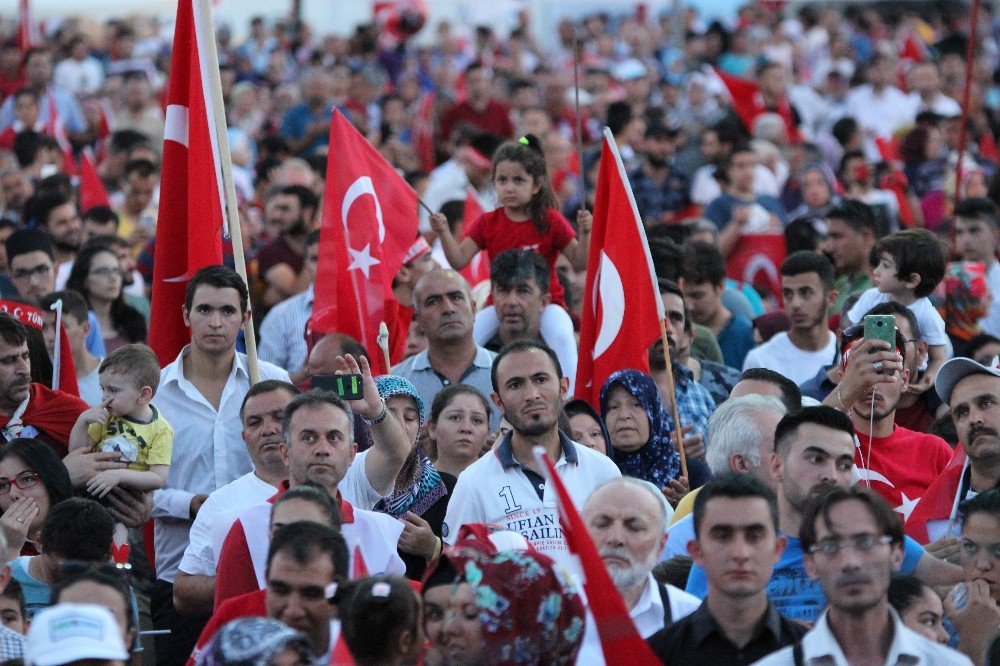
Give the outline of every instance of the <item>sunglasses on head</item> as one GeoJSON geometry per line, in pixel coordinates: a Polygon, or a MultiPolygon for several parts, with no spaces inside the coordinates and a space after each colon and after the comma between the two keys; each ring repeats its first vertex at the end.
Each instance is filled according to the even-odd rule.
{"type": "Polygon", "coordinates": [[[79,560],[67,560],[59,564],[59,570],[63,577],[70,577],[86,573],[97,573],[110,576],[120,576],[128,572],[132,568],[128,562],[119,564],[104,562],[97,563],[79,560]]]}

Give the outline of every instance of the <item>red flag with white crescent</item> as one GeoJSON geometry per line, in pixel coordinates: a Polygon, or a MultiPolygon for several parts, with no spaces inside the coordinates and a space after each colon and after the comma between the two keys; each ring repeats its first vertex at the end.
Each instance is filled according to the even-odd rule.
{"type": "Polygon", "coordinates": [[[330,136],[330,154],[337,158],[328,160],[313,313],[309,326],[311,331],[324,333],[341,332],[359,340],[369,352],[374,375],[388,372],[377,341],[380,322],[387,321],[387,304],[394,300],[392,282],[418,233],[417,196],[413,189],[339,111],[334,110],[330,136]]]}
{"type": "Polygon", "coordinates": [[[182,0],[178,3],[166,110],[159,212],[157,224],[152,291],[152,312],[149,344],[157,354],[162,366],[173,361],[190,339],[182,314],[186,285],[191,276],[205,266],[222,263],[221,228],[224,220],[220,165],[207,67],[206,40],[215,38],[211,25],[203,25],[201,3],[209,0],[182,0]]]}
{"type": "Polygon", "coordinates": [[[781,301],[781,287],[780,266],[787,254],[785,236],[780,233],[762,233],[760,234],[744,234],[736,246],[726,260],[727,276],[733,279],[753,286],[763,293],[772,295],[781,301]]]}
{"type": "Polygon", "coordinates": [[[660,337],[660,321],[665,315],[643,225],[627,178],[625,169],[611,132],[605,128],[596,193],[582,315],[575,396],[597,406],[601,386],[614,371],[627,368],[649,372],[648,347],[660,337]]]}

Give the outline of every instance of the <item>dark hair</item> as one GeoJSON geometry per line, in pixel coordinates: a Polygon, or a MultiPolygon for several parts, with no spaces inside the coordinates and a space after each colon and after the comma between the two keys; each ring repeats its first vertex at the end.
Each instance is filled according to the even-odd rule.
{"type": "Polygon", "coordinates": [[[134,174],[143,179],[155,176],[157,175],[157,167],[152,161],[142,158],[129,160],[124,166],[122,180],[125,181],[134,174]]]}
{"type": "Polygon", "coordinates": [[[321,229],[316,228],[308,233],[305,240],[304,247],[306,248],[310,247],[319,243],[321,239],[321,229]]]}
{"type": "Polygon", "coordinates": [[[818,275],[825,291],[831,291],[834,287],[834,269],[832,264],[826,256],[818,252],[802,250],[794,253],[787,257],[780,266],[780,275],[787,277],[792,277],[812,272],[818,275]]]}
{"type": "Polygon", "coordinates": [[[781,391],[781,401],[788,413],[795,412],[802,408],[802,395],[799,386],[793,381],[781,373],[765,368],[751,368],[741,374],[738,381],[746,380],[767,382],[776,385],[781,391]]]}
{"type": "Polygon", "coordinates": [[[842,176],[844,173],[849,163],[853,160],[859,159],[864,160],[867,164],[867,159],[863,151],[859,150],[851,150],[845,152],[842,156],[838,166],[837,172],[838,176],[842,176]]]}
{"type": "Polygon", "coordinates": [[[53,210],[64,205],[73,203],[72,199],[68,196],[60,192],[53,191],[49,191],[44,193],[37,193],[26,201],[24,205],[24,219],[27,221],[34,220],[36,225],[44,227],[48,226],[48,218],[53,210]]]}
{"type": "Polygon", "coordinates": [[[0,593],[0,597],[10,599],[16,603],[20,612],[22,619],[27,620],[25,599],[23,589],[18,581],[12,577],[8,582],[6,586],[0,593]]]}
{"type": "Polygon", "coordinates": [[[298,500],[308,502],[318,507],[324,514],[328,520],[327,528],[339,529],[343,522],[341,513],[338,504],[328,492],[311,482],[303,484],[290,489],[279,496],[274,502],[272,508],[272,516],[275,509],[285,501],[298,500]]]}
{"type": "Polygon", "coordinates": [[[496,256],[491,265],[490,276],[494,290],[506,291],[524,283],[532,281],[538,286],[542,294],[549,294],[550,282],[550,271],[548,263],[540,254],[532,250],[518,249],[512,249],[503,252],[496,256]]]}
{"type": "Polygon", "coordinates": [[[827,212],[826,218],[840,220],[854,232],[860,233],[866,230],[870,232],[874,238],[878,232],[875,212],[871,206],[862,202],[850,199],[842,199],[839,204],[827,212]]]}
{"type": "Polygon", "coordinates": [[[529,214],[536,231],[541,235],[546,235],[549,229],[548,216],[548,209],[556,207],[557,201],[549,180],[545,159],[539,139],[533,135],[529,134],[519,140],[504,142],[494,153],[492,162],[493,176],[495,177],[497,167],[501,162],[508,161],[521,165],[527,173],[540,188],[528,204],[529,214]]]}
{"type": "Polygon", "coordinates": [[[28,331],[24,324],[12,315],[6,312],[0,312],[0,338],[9,345],[19,345],[28,343],[28,331]]]}
{"type": "Polygon", "coordinates": [[[724,283],[726,276],[726,261],[721,252],[716,245],[701,241],[687,241],[683,247],[684,257],[682,267],[682,276],[685,283],[692,286],[707,283],[714,287],[724,283]]]}
{"type": "Polygon", "coordinates": [[[35,229],[17,229],[4,241],[8,263],[18,256],[37,251],[44,252],[50,259],[54,260],[54,251],[51,237],[43,231],[35,229]]]}
{"type": "MultiPolygon", "coordinates": [[[[41,179],[36,186],[35,196],[56,196],[67,200],[63,203],[73,203],[75,209],[74,190],[72,182],[68,175],[64,173],[56,173],[41,179]]],[[[46,218],[51,210],[45,212],[46,218]]]]}
{"type": "Polygon", "coordinates": [[[291,557],[297,564],[305,565],[318,556],[328,555],[333,563],[334,571],[334,581],[348,580],[350,555],[347,544],[339,531],[312,521],[300,521],[285,525],[276,530],[269,545],[266,564],[266,573],[269,575],[272,562],[277,554],[282,553],[291,557]]]}
{"type": "Polygon", "coordinates": [[[403,632],[409,631],[411,640],[417,640],[419,633],[420,603],[415,592],[404,577],[387,575],[379,575],[351,581],[346,584],[342,596],[338,592],[338,606],[343,636],[351,654],[358,663],[389,663],[398,647],[399,639],[403,632]],[[372,640],[375,635],[379,640],[372,640]]]}
{"type": "Polygon", "coordinates": [[[693,330],[693,323],[690,312],[682,291],[677,283],[672,280],[663,278],[659,278],[657,282],[660,295],[669,294],[675,295],[681,299],[683,305],[684,325],[684,331],[690,334],[693,330]]]}
{"type": "Polygon", "coordinates": [[[101,225],[113,224],[116,230],[118,229],[120,222],[119,216],[115,211],[108,207],[103,205],[95,205],[88,209],[82,216],[82,220],[85,222],[89,220],[101,225]]]}
{"type": "Polygon", "coordinates": [[[613,134],[617,135],[634,119],[634,113],[632,107],[627,101],[616,101],[609,104],[606,114],[606,125],[613,134]]]}
{"type": "Polygon", "coordinates": [[[524,339],[519,339],[506,344],[498,353],[494,359],[491,369],[491,382],[493,390],[499,393],[499,389],[497,377],[497,372],[501,360],[510,354],[515,353],[537,350],[544,352],[553,362],[558,380],[563,377],[563,373],[561,365],[554,351],[542,342],[524,339]]]}
{"type": "Polygon", "coordinates": [[[106,509],[94,500],[84,498],[70,497],[52,507],[42,526],[41,535],[43,553],[68,559],[89,562],[104,562],[109,558],[114,529],[114,521],[106,509]]]}
{"type": "Polygon", "coordinates": [[[314,389],[298,394],[293,399],[285,408],[282,431],[282,442],[289,443],[291,438],[290,427],[291,421],[295,413],[302,408],[313,408],[326,405],[330,405],[343,411],[347,417],[348,424],[348,434],[350,442],[354,440],[354,414],[349,404],[332,392],[314,389]]]}
{"type": "Polygon", "coordinates": [[[300,210],[312,209],[314,212],[319,202],[317,195],[309,188],[302,185],[285,185],[277,188],[270,193],[271,197],[278,195],[296,197],[300,206],[300,210]]]}
{"type": "Polygon", "coordinates": [[[716,497],[721,497],[733,499],[752,498],[760,498],[766,501],[772,522],[771,526],[776,532],[778,527],[778,514],[777,499],[773,490],[752,474],[732,472],[727,472],[713,478],[700,489],[695,498],[692,513],[696,540],[700,537],[700,527],[704,518],[707,502],[716,497]]]}
{"type": "MultiPolygon", "coordinates": [[[[879,536],[890,536],[893,544],[901,544],[904,539],[903,525],[898,515],[884,498],[862,486],[844,487],[834,486],[807,504],[799,533],[803,553],[808,553],[810,549],[817,541],[816,523],[821,517],[828,529],[832,529],[829,513],[834,506],[845,501],[856,500],[866,505],[876,524],[879,536]]],[[[837,412],[846,418],[844,414],[837,412]]]]}
{"type": "Polygon", "coordinates": [[[978,494],[974,497],[961,503],[958,508],[964,525],[970,516],[977,513],[985,513],[1000,521],[1000,488],[994,487],[978,494]]]}
{"type": "Polygon", "coordinates": [[[956,218],[965,218],[977,220],[985,222],[994,230],[998,228],[998,210],[996,204],[988,198],[966,198],[959,202],[955,207],[952,215],[956,218]]]}
{"type": "Polygon", "coordinates": [[[152,143],[148,135],[139,131],[130,129],[121,129],[111,133],[108,138],[108,149],[109,153],[128,153],[138,148],[147,147],[151,147],[152,143]]]}
{"type": "Polygon", "coordinates": [[[127,377],[133,384],[134,388],[151,387],[154,396],[160,381],[160,372],[159,361],[151,348],[143,344],[127,344],[114,350],[105,357],[98,369],[99,375],[108,372],[118,373],[127,377]]]}
{"type": "Polygon", "coordinates": [[[16,438],[0,448],[0,462],[11,456],[16,457],[28,468],[38,473],[48,496],[50,508],[72,497],[73,489],[69,473],[64,463],[54,451],[47,445],[39,440],[28,438],[16,438]]]}
{"type": "Polygon", "coordinates": [[[906,612],[923,594],[925,589],[934,589],[915,576],[896,572],[892,576],[888,590],[888,603],[900,614],[906,612]]]}
{"type": "Polygon", "coordinates": [[[136,627],[134,615],[132,611],[133,605],[131,592],[128,583],[123,575],[116,575],[98,570],[87,570],[76,574],[62,577],[51,588],[50,606],[57,604],[65,590],[75,585],[88,582],[112,589],[120,596],[124,604],[126,620],[126,630],[130,630],[136,627]]]}
{"type": "Polygon", "coordinates": [[[851,419],[844,413],[831,407],[821,405],[817,406],[804,407],[794,412],[788,413],[780,420],[775,429],[775,450],[779,455],[787,452],[800,427],[805,424],[812,424],[834,430],[838,430],[849,435],[853,442],[855,434],[851,419]]]}
{"type": "MultiPolygon", "coordinates": [[[[899,319],[900,317],[904,318],[908,321],[914,339],[921,339],[921,332],[917,318],[913,311],[909,308],[894,301],[887,301],[876,305],[869,310],[865,315],[892,315],[899,319]]],[[[900,350],[905,359],[905,349],[900,350]]]]}
{"type": "MultiPolygon", "coordinates": [[[[124,301],[124,285],[122,285],[110,308],[110,316],[116,332],[131,343],[145,342],[147,338],[147,327],[145,319],[139,311],[124,301]]],[[[109,244],[99,239],[92,239],[82,247],[78,253],[66,283],[66,289],[74,290],[83,295],[89,305],[91,305],[89,293],[85,284],[94,258],[101,253],[110,253],[114,258],[117,265],[119,261],[118,256],[109,244]]]]}
{"type": "Polygon", "coordinates": [[[987,333],[980,333],[970,338],[966,343],[963,356],[970,358],[974,358],[978,353],[983,348],[990,344],[1000,344],[1000,339],[987,333]]]}
{"type": "Polygon", "coordinates": [[[203,285],[219,289],[233,288],[238,292],[241,314],[247,311],[249,298],[247,286],[243,279],[234,269],[221,265],[211,265],[199,269],[188,283],[185,292],[185,309],[190,313],[193,306],[194,299],[197,289],[203,285]]]}
{"type": "Polygon", "coordinates": [[[33,89],[27,86],[23,86],[14,92],[12,96],[16,102],[19,98],[26,97],[33,99],[36,103],[40,103],[40,95],[33,89]]]}
{"type": "Polygon", "coordinates": [[[929,231],[917,228],[900,231],[878,241],[875,247],[876,256],[886,253],[891,256],[896,264],[897,275],[900,280],[908,280],[911,275],[915,274],[922,278],[914,290],[915,297],[920,298],[931,294],[944,277],[946,266],[946,257],[943,244],[936,235],[929,231]]]}
{"type": "Polygon", "coordinates": [[[301,392],[297,387],[290,383],[282,380],[271,379],[269,380],[264,380],[252,385],[244,397],[240,407],[239,413],[240,421],[242,422],[246,404],[252,397],[281,390],[288,392],[293,397],[299,395],[301,392]]]}
{"type": "Polygon", "coordinates": [[[469,395],[481,401],[489,419],[491,411],[490,405],[486,397],[476,387],[466,384],[451,384],[440,391],[435,395],[430,408],[429,421],[436,423],[440,417],[444,409],[448,407],[455,398],[461,395],[469,395]]]}

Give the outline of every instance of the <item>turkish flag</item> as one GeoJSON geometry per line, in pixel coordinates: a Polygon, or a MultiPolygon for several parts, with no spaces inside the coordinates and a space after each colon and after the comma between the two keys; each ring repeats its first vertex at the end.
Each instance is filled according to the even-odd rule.
{"type": "Polygon", "coordinates": [[[37,26],[31,21],[30,0],[20,0],[19,5],[18,19],[15,40],[18,48],[23,54],[40,43],[40,37],[37,26]]]}
{"type": "Polygon", "coordinates": [[[434,123],[435,95],[431,92],[425,92],[421,97],[413,127],[412,140],[413,148],[422,168],[429,174],[436,166],[434,139],[434,123]]]}
{"type": "Polygon", "coordinates": [[[600,388],[608,376],[620,369],[630,368],[648,372],[648,347],[660,337],[660,321],[663,317],[663,308],[644,230],[617,146],[610,131],[605,128],[596,193],[582,315],[575,396],[598,406],[600,388]]]}
{"type": "MultiPolygon", "coordinates": [[[[79,397],[79,390],[74,362],[70,345],[65,329],[60,326],[59,355],[60,359],[57,376],[53,377],[52,388],[79,397]]],[[[33,306],[15,301],[0,300],[0,312],[6,312],[25,325],[43,332],[44,322],[41,310],[33,306]]],[[[53,373],[56,375],[55,359],[53,359],[53,373]]]]}
{"type": "MultiPolygon", "coordinates": [[[[735,111],[747,131],[752,133],[755,119],[760,115],[768,111],[764,104],[759,87],[755,82],[728,74],[718,69],[713,68],[713,72],[721,81],[729,94],[735,111]]],[[[798,143],[802,138],[795,123],[791,106],[786,97],[782,98],[774,112],[781,116],[785,123],[789,140],[794,143],[798,143]]]]}
{"type": "Polygon", "coordinates": [[[80,175],[79,190],[80,208],[84,212],[97,205],[109,206],[109,199],[105,187],[98,174],[94,163],[93,156],[89,148],[85,148],[81,154],[79,168],[80,175]]]}
{"type": "Polygon", "coordinates": [[[202,267],[222,263],[221,230],[224,218],[220,167],[211,96],[205,97],[206,39],[215,39],[211,25],[203,25],[198,4],[209,0],[180,0],[177,9],[165,122],[161,184],[153,272],[150,337],[149,342],[163,366],[173,361],[191,338],[181,316],[187,281],[202,267]]]}
{"type": "Polygon", "coordinates": [[[763,293],[773,295],[780,300],[782,292],[779,267],[787,255],[785,236],[780,233],[761,233],[759,234],[743,234],[739,242],[727,258],[727,276],[733,279],[753,286],[763,293]]]}
{"type": "Polygon", "coordinates": [[[556,491],[558,510],[564,538],[568,548],[578,559],[583,573],[583,586],[586,593],[588,610],[594,617],[606,663],[610,664],[621,663],[623,655],[627,655],[630,666],[650,666],[661,663],[638,632],[618,590],[612,581],[604,563],[584,523],[552,461],[541,447],[536,447],[536,453],[547,470],[547,474],[556,491]]]}
{"type": "Polygon", "coordinates": [[[48,116],[44,128],[44,132],[56,139],[63,157],[62,172],[71,176],[77,175],[75,161],[72,148],[61,119],[59,116],[54,95],[49,90],[47,97],[48,116]]]}
{"type": "Polygon", "coordinates": [[[313,314],[309,326],[310,330],[321,333],[340,332],[358,339],[370,353],[373,375],[388,373],[377,340],[380,322],[388,322],[387,307],[393,300],[392,281],[418,233],[417,194],[336,108],[331,122],[330,147],[323,211],[313,314]]]}
{"type": "Polygon", "coordinates": [[[958,494],[960,490],[968,459],[960,442],[951,460],[946,467],[925,491],[911,513],[905,525],[905,533],[923,546],[930,542],[927,526],[928,521],[949,520],[953,528],[958,525],[958,494]]]}
{"type": "MultiPolygon", "coordinates": [[[[491,268],[488,253],[484,250],[476,254],[470,262],[459,272],[468,282],[473,287],[484,281],[489,281],[491,268]]],[[[473,190],[468,188],[463,211],[463,239],[465,235],[464,230],[470,228],[473,222],[483,215],[484,211],[473,190]]]]}

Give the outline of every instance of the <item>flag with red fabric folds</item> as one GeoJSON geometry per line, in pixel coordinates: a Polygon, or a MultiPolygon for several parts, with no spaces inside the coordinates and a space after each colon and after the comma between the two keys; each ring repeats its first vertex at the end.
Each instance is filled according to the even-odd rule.
{"type": "Polygon", "coordinates": [[[649,372],[648,348],[660,335],[660,321],[664,316],[662,303],[643,225],[626,174],[625,168],[610,130],[605,128],[596,192],[582,316],[575,395],[597,406],[601,387],[608,376],[617,370],[629,368],[649,372]]]}
{"type": "Polygon", "coordinates": [[[411,187],[339,111],[335,110],[331,121],[330,152],[326,180],[313,314],[309,326],[310,331],[325,333],[340,332],[359,340],[369,352],[373,374],[384,374],[388,372],[377,342],[380,322],[387,321],[387,306],[393,301],[392,282],[418,233],[417,196],[411,187]]]}
{"type": "Polygon", "coordinates": [[[149,344],[157,354],[162,366],[172,362],[191,338],[181,316],[186,287],[190,278],[202,267],[222,263],[221,229],[224,221],[220,164],[213,120],[212,97],[207,91],[210,80],[206,70],[206,40],[215,38],[211,26],[203,24],[200,3],[210,0],[180,0],[177,10],[165,121],[160,199],[155,248],[152,293],[151,318],[155,325],[150,328],[149,344]]]}
{"type": "Polygon", "coordinates": [[[16,43],[19,50],[24,53],[40,43],[40,37],[37,26],[31,19],[30,0],[20,0],[19,4],[18,19],[15,38],[16,43]]]}
{"type": "Polygon", "coordinates": [[[109,206],[109,199],[106,189],[97,172],[92,152],[89,148],[85,148],[81,153],[79,167],[79,189],[80,209],[84,212],[97,205],[109,206]]]}
{"type": "MultiPolygon", "coordinates": [[[[480,251],[473,258],[459,273],[465,278],[472,287],[482,282],[490,280],[490,265],[489,256],[486,251],[480,251]]],[[[485,212],[479,202],[474,191],[468,187],[463,210],[463,239],[465,229],[469,229],[474,221],[481,217],[485,212]]]]}
{"type": "Polygon", "coordinates": [[[661,663],[638,632],[620,593],[612,581],[602,558],[551,459],[542,447],[536,447],[535,454],[546,468],[548,478],[555,488],[560,521],[568,549],[578,559],[583,575],[588,609],[594,618],[606,664],[622,663],[622,655],[627,655],[630,666],[650,666],[661,663]]]}
{"type": "MultiPolygon", "coordinates": [[[[729,94],[735,112],[748,132],[753,132],[755,118],[768,111],[761,95],[759,86],[752,81],[728,74],[718,69],[711,69],[722,83],[729,94]]],[[[787,97],[783,97],[774,111],[784,120],[789,140],[793,143],[798,143],[802,138],[795,123],[793,111],[787,97]]]]}

